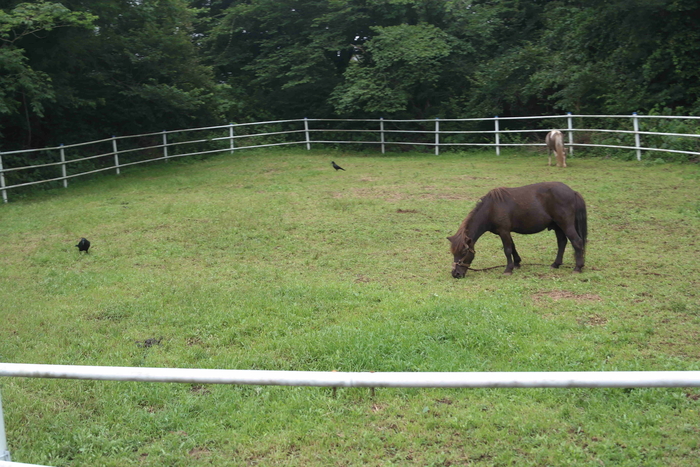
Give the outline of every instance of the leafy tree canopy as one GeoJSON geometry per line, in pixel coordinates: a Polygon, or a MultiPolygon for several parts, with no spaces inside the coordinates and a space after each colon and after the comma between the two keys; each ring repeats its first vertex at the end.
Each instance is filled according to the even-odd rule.
{"type": "Polygon", "coordinates": [[[359,116],[418,118],[537,114],[554,112],[599,113],[666,112],[673,108],[692,113],[700,112],[700,5],[695,0],[594,0],[587,2],[564,0],[65,0],[62,4],[42,0],[30,3],[0,0],[0,130],[5,136],[2,146],[16,147],[82,140],[107,134],[140,133],[203,124],[281,118],[359,116]]]}

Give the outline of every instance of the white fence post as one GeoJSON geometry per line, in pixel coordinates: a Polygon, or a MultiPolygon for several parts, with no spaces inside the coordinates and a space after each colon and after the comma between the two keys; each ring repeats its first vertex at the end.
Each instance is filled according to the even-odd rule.
{"type": "Polygon", "coordinates": [[[112,139],[114,158],[116,169],[116,174],[118,175],[120,174],[119,161],[117,145],[116,138],[117,137],[113,136],[112,139]]]}
{"type": "Polygon", "coordinates": [[[439,118],[435,118],[435,156],[439,155],[439,118]]]}
{"type": "Polygon", "coordinates": [[[572,156],[574,152],[573,139],[573,123],[572,114],[571,112],[567,112],[568,130],[569,147],[568,156],[572,156]]]}
{"type": "Polygon", "coordinates": [[[382,116],[380,119],[380,132],[381,150],[382,154],[385,154],[385,143],[384,124],[384,120],[382,116]]]}
{"type": "Polygon", "coordinates": [[[167,135],[166,130],[163,130],[162,138],[164,154],[164,158],[167,163],[169,156],[168,152],[168,148],[167,135]]]}
{"type": "Polygon", "coordinates": [[[633,112],[633,123],[635,135],[635,143],[637,158],[638,161],[641,161],[641,146],[639,130],[639,124],[637,114],[637,112],[633,112]]]}
{"type": "Polygon", "coordinates": [[[64,188],[67,188],[68,186],[67,174],[65,155],[63,144],[60,144],[60,155],[62,164],[61,165],[62,174],[63,180],[62,179],[64,188]]]}
{"type": "Polygon", "coordinates": [[[496,155],[500,157],[500,148],[499,144],[500,144],[499,123],[498,116],[495,116],[495,135],[496,155]]]}
{"type": "Polygon", "coordinates": [[[2,193],[2,198],[4,203],[7,203],[8,201],[7,195],[7,191],[4,189],[6,185],[5,184],[4,169],[3,167],[2,156],[0,152],[0,190],[2,193]]]}
{"type": "Polygon", "coordinates": [[[10,452],[8,451],[7,446],[6,436],[4,422],[4,416],[2,408],[2,400],[0,394],[0,461],[5,461],[10,462],[11,460],[10,456],[10,452]]]}
{"type": "Polygon", "coordinates": [[[311,149],[310,138],[308,120],[305,116],[304,121],[305,133],[307,150],[309,150],[311,149]]]}
{"type": "Polygon", "coordinates": [[[234,127],[232,122],[229,126],[229,130],[230,146],[231,153],[233,153],[235,149],[234,134],[234,127]]]}

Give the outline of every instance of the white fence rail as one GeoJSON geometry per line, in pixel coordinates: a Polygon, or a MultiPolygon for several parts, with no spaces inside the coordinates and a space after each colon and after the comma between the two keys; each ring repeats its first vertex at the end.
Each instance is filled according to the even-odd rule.
{"type": "Polygon", "coordinates": [[[700,371],[638,371],[578,372],[348,372],[191,369],[88,366],[0,363],[0,377],[21,377],[89,380],[205,384],[268,385],[284,386],[402,388],[638,388],[663,387],[700,387],[700,371]]]}
{"type": "Polygon", "coordinates": [[[566,132],[570,154],[576,148],[605,148],[635,151],[637,160],[641,160],[643,151],[660,152],[700,156],[700,133],[693,130],[700,127],[700,117],[686,116],[596,115],[567,115],[549,116],[406,120],[372,119],[299,119],[224,125],[108,138],[90,142],[37,149],[0,152],[0,191],[3,201],[8,202],[8,190],[52,182],[61,182],[65,188],[71,178],[109,171],[119,174],[124,167],[156,161],[167,161],[174,158],[236,151],[242,149],[304,144],[308,150],[314,144],[367,144],[378,146],[384,154],[388,145],[432,146],[436,155],[445,147],[493,147],[498,155],[503,147],[543,146],[543,135],[554,126],[566,132]],[[659,122],[681,121],[693,129],[686,133],[640,130],[640,121],[648,122],[649,128],[657,128],[659,122]],[[33,158],[38,154],[52,154],[56,162],[11,167],[6,162],[16,157],[33,158]],[[618,128],[586,128],[586,121],[618,122],[618,128]],[[623,142],[616,144],[597,144],[589,141],[592,134],[600,139],[605,136],[614,137],[623,142]],[[664,139],[658,146],[642,146],[642,136],[646,139],[664,139]],[[551,125],[558,120],[566,120],[564,125],[551,125]],[[681,140],[683,148],[671,148],[681,140]],[[36,174],[21,177],[17,174],[28,172],[36,174]]]}
{"type": "MultiPolygon", "coordinates": [[[[663,387],[700,387],[700,371],[621,371],[599,372],[369,372],[272,371],[260,370],[180,369],[26,364],[0,363],[0,377],[20,377],[88,380],[218,384],[334,387],[405,388],[640,388],[663,387]]],[[[0,466],[11,458],[7,446],[3,421],[2,406],[0,399],[0,466]]]]}

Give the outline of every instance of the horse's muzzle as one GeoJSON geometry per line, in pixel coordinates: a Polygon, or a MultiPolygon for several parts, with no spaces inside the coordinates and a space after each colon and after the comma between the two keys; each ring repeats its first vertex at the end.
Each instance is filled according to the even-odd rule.
{"type": "Polygon", "coordinates": [[[453,268],[451,273],[453,278],[457,279],[464,278],[468,269],[468,268],[461,264],[457,263],[453,263],[453,268]]]}

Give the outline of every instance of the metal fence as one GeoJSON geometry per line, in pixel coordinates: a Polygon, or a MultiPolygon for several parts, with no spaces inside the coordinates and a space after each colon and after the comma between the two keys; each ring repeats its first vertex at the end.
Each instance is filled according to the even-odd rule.
{"type": "Polygon", "coordinates": [[[4,202],[8,202],[8,191],[43,184],[67,187],[70,179],[110,171],[118,175],[122,168],[157,161],[235,151],[240,149],[271,147],[287,145],[305,145],[308,150],[314,144],[337,145],[346,144],[375,146],[385,153],[388,146],[407,147],[433,147],[437,156],[442,148],[477,147],[493,147],[499,156],[502,148],[544,146],[543,139],[547,131],[556,128],[566,132],[570,156],[575,148],[628,150],[635,152],[637,160],[642,160],[642,152],[682,154],[695,157],[700,156],[700,117],[678,116],[604,115],[569,115],[544,116],[406,120],[384,119],[301,119],[235,124],[125,136],[118,136],[96,141],[37,149],[0,152],[0,192],[4,202]],[[32,159],[51,160],[55,162],[31,163],[32,159]]]}
{"type": "MultiPolygon", "coordinates": [[[[663,387],[700,387],[700,371],[647,371],[573,372],[348,372],[187,369],[116,367],[25,364],[0,363],[0,377],[21,377],[116,381],[158,382],[204,384],[270,385],[286,386],[400,388],[638,388],[663,387]]],[[[7,446],[3,422],[2,405],[0,400],[0,465],[11,460],[7,446]]]]}

